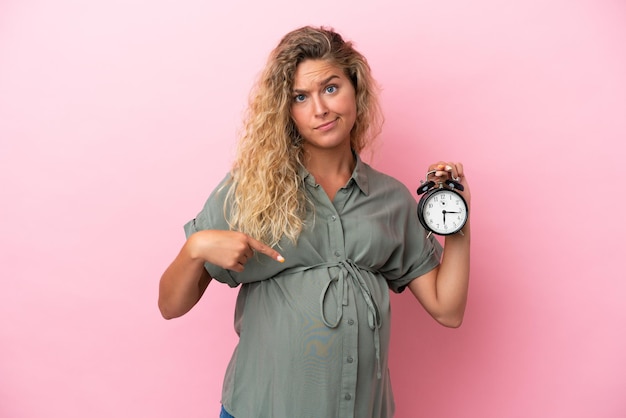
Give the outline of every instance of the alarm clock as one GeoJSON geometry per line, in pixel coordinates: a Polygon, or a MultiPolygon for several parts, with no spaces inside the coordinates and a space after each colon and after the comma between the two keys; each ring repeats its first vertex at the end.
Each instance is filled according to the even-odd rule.
{"type": "MultiPolygon", "coordinates": [[[[468,208],[467,203],[463,197],[457,190],[463,191],[464,187],[459,183],[458,179],[447,179],[446,181],[437,183],[433,181],[422,181],[422,185],[417,190],[417,194],[422,196],[418,202],[417,213],[420,222],[429,233],[445,236],[460,233],[468,219],[468,208]]],[[[428,172],[426,178],[431,174],[435,173],[434,170],[428,172]]]]}

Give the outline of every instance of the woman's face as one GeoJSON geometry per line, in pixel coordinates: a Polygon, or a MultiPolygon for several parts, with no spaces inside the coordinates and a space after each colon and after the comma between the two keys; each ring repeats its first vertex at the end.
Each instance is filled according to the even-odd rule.
{"type": "Polygon", "coordinates": [[[293,96],[291,107],[291,116],[300,134],[304,140],[304,147],[326,149],[350,147],[350,134],[356,119],[356,101],[355,90],[351,82],[342,69],[324,60],[305,60],[298,65],[295,72],[293,96]]]}

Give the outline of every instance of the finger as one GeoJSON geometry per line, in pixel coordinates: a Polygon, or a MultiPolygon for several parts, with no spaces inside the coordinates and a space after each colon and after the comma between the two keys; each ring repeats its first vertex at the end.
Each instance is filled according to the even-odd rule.
{"type": "Polygon", "coordinates": [[[456,181],[460,182],[462,181],[464,176],[463,174],[464,172],[462,163],[456,162],[451,162],[447,165],[446,169],[450,168],[449,169],[448,171],[451,178],[456,181]]]}
{"type": "Polygon", "coordinates": [[[459,162],[455,163],[456,173],[457,171],[457,177],[462,178],[464,177],[464,171],[463,164],[459,162]]]}
{"type": "Polygon", "coordinates": [[[456,162],[440,162],[433,166],[432,170],[436,170],[435,176],[439,177],[446,176],[458,181],[463,177],[463,167],[462,163],[456,162]]]}
{"type": "Polygon", "coordinates": [[[440,171],[444,170],[444,169],[447,164],[447,163],[443,161],[439,161],[439,162],[430,165],[428,169],[430,171],[440,171]]]}
{"type": "Polygon", "coordinates": [[[249,244],[252,249],[258,252],[266,255],[275,260],[280,262],[284,262],[285,260],[280,253],[270,247],[251,237],[249,237],[249,244]]]}
{"type": "Polygon", "coordinates": [[[241,273],[242,272],[244,271],[244,264],[240,263],[241,262],[237,262],[232,265],[224,267],[226,268],[226,269],[241,273]]]}
{"type": "Polygon", "coordinates": [[[434,171],[434,176],[438,178],[445,177],[449,177],[453,175],[454,168],[450,163],[442,161],[437,162],[439,163],[434,164],[429,167],[429,171],[434,171]]]}
{"type": "Polygon", "coordinates": [[[442,170],[442,176],[444,175],[448,177],[449,178],[455,178],[455,169],[453,163],[451,166],[451,163],[446,163],[442,170]]]}
{"type": "Polygon", "coordinates": [[[253,257],[254,253],[254,249],[249,245],[247,245],[246,248],[242,254],[244,263],[245,262],[247,262],[247,260],[253,257]]]}
{"type": "Polygon", "coordinates": [[[245,265],[251,256],[250,256],[245,253],[242,253],[237,259],[237,263],[243,266],[245,266],[245,265]]]}

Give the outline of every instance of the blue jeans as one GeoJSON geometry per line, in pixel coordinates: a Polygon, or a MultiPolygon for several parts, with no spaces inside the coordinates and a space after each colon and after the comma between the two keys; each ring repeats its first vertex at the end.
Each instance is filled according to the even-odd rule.
{"type": "Polygon", "coordinates": [[[235,418],[227,412],[222,405],[219,418],[235,418]]]}

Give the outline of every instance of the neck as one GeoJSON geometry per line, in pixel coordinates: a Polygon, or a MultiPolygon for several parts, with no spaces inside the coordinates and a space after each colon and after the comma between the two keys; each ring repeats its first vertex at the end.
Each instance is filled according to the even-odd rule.
{"type": "Polygon", "coordinates": [[[304,166],[318,181],[322,179],[333,179],[347,181],[351,176],[356,164],[356,161],[351,149],[349,147],[342,150],[310,149],[306,149],[304,155],[304,166]]]}

